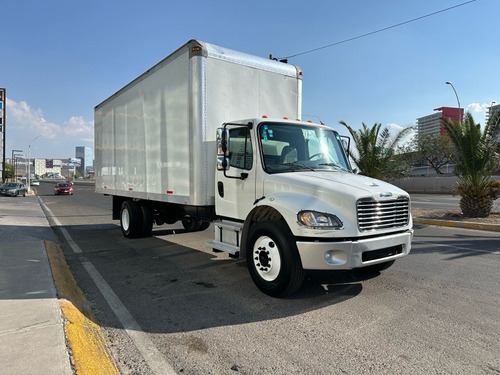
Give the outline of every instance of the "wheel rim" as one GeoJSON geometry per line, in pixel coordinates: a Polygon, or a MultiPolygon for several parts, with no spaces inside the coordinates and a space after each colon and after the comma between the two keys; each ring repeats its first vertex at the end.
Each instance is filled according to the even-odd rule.
{"type": "Polygon", "coordinates": [[[122,228],[127,232],[130,226],[130,216],[128,210],[129,209],[124,208],[122,211],[121,221],[122,225],[122,228]]]}
{"type": "Polygon", "coordinates": [[[278,276],[281,269],[281,259],[278,246],[274,240],[267,236],[260,236],[254,244],[253,253],[253,263],[256,271],[259,276],[266,281],[274,281],[278,276]]]}

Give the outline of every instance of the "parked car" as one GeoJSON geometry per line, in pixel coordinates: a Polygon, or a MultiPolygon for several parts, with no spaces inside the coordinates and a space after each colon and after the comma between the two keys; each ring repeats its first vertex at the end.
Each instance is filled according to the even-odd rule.
{"type": "Polygon", "coordinates": [[[26,196],[26,192],[27,190],[24,184],[17,182],[8,182],[0,186],[0,194],[3,195],[8,195],[13,196],[15,197],[19,195],[26,196]]]}
{"type": "Polygon", "coordinates": [[[74,194],[74,190],[72,184],[67,182],[60,182],[55,185],[54,192],[55,195],[72,195],[74,194]]]}
{"type": "Polygon", "coordinates": [[[39,186],[40,184],[41,183],[37,180],[31,180],[30,183],[31,186],[39,186]]]}

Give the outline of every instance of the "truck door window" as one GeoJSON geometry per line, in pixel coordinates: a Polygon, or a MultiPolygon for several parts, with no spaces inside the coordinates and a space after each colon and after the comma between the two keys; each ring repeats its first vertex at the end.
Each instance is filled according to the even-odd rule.
{"type": "Polygon", "coordinates": [[[248,170],[252,169],[253,159],[253,155],[251,139],[250,134],[250,130],[247,128],[236,128],[230,130],[229,146],[228,150],[229,160],[229,165],[236,168],[248,170]]]}

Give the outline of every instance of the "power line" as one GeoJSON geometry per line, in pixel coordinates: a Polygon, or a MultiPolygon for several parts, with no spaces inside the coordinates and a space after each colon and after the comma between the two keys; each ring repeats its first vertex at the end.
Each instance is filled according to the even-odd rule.
{"type": "Polygon", "coordinates": [[[432,16],[466,5],[474,2],[478,0],[470,0],[447,8],[412,19],[390,26],[370,32],[357,36],[353,37],[340,41],[327,45],[309,50],[299,53],[285,57],[280,58],[277,60],[284,60],[317,51],[348,42],[368,36],[401,26],[410,23],[432,16]]]}

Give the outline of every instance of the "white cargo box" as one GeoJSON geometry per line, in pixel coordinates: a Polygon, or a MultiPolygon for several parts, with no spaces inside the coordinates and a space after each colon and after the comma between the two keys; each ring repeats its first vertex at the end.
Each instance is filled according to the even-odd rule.
{"type": "Polygon", "coordinates": [[[263,116],[301,118],[302,73],[298,67],[267,59],[246,54],[195,40],[191,40],[186,44],[113,95],[95,107],[95,162],[96,192],[113,195],[197,206],[214,205],[216,150],[216,129],[226,122],[263,116]]]}

